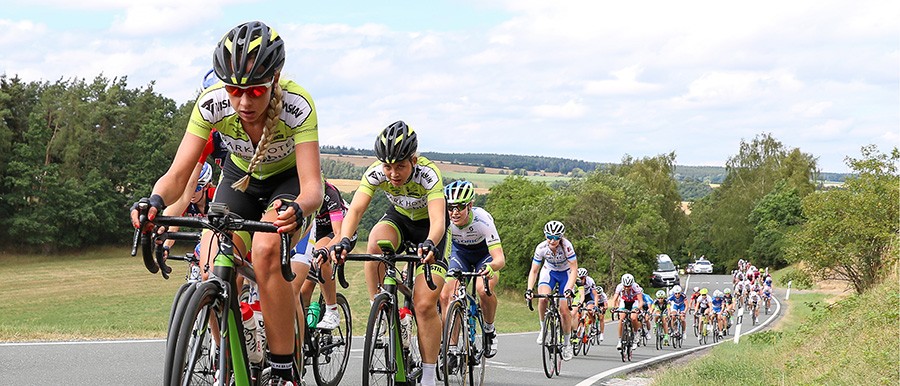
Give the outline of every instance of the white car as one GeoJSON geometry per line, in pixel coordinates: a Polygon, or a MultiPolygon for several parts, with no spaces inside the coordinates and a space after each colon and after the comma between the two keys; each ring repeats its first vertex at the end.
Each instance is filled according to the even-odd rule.
{"type": "Polygon", "coordinates": [[[693,273],[698,274],[704,273],[709,274],[713,274],[713,265],[710,261],[706,260],[699,260],[694,263],[692,271],[693,273]]]}

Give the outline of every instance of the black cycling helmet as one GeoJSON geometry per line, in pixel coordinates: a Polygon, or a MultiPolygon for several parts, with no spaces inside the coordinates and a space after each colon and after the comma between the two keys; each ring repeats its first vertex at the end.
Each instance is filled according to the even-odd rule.
{"type": "Polygon", "coordinates": [[[397,121],[386,127],[378,137],[375,142],[375,153],[378,160],[385,163],[394,163],[405,160],[415,155],[417,148],[417,135],[404,121],[397,121]]]}
{"type": "Polygon", "coordinates": [[[285,51],[283,41],[275,30],[258,21],[253,21],[239,25],[227,33],[219,42],[214,53],[213,67],[217,77],[227,84],[243,86],[263,83],[269,81],[283,65],[285,60],[285,51]]]}

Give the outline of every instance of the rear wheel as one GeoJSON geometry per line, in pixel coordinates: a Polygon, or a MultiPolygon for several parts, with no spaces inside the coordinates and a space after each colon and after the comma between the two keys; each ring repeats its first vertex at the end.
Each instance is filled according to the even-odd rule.
{"type": "Polygon", "coordinates": [[[446,386],[455,385],[464,386],[468,385],[470,375],[469,370],[469,353],[470,351],[466,311],[461,303],[457,300],[449,304],[447,318],[444,323],[444,328],[442,337],[443,343],[441,350],[442,367],[443,379],[446,386]]]}
{"type": "Polygon", "coordinates": [[[592,338],[590,330],[592,328],[589,326],[583,326],[582,329],[581,336],[579,336],[579,340],[582,346],[582,354],[586,356],[588,353],[592,344],[592,338]]]}
{"type": "Polygon", "coordinates": [[[398,371],[396,363],[396,354],[399,350],[397,346],[401,343],[399,337],[395,335],[396,329],[394,317],[395,313],[388,294],[380,294],[375,299],[370,311],[364,343],[362,384],[366,386],[377,385],[393,386],[395,382],[394,373],[398,371]]]}
{"type": "Polygon", "coordinates": [[[317,347],[312,354],[313,372],[317,385],[330,386],[335,386],[340,383],[348,362],[351,347],[352,333],[352,320],[350,308],[347,300],[342,293],[338,293],[336,302],[340,319],[338,327],[331,330],[317,330],[318,337],[315,341],[317,347]]]}

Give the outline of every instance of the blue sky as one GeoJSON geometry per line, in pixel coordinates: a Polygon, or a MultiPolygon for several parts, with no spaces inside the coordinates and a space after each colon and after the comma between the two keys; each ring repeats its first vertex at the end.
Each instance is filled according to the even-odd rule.
{"type": "Polygon", "coordinates": [[[419,130],[422,151],[483,152],[554,156],[615,163],[626,154],[639,158],[676,151],[678,165],[722,165],[738,151],[739,142],[769,132],[786,145],[817,156],[822,171],[845,172],[844,156],[859,157],[859,147],[873,143],[884,151],[900,143],[900,7],[897,1],[758,1],[742,3],[714,1],[654,2],[508,0],[464,1],[317,1],[147,0],[139,2],[111,0],[13,0],[0,15],[0,73],[30,80],[127,76],[131,87],[143,87],[155,80],[155,90],[182,103],[196,95],[201,77],[210,66],[212,49],[223,33],[242,21],[260,19],[279,30],[289,52],[283,74],[311,91],[319,113],[321,144],[369,147],[379,129],[400,118],[419,130]]]}

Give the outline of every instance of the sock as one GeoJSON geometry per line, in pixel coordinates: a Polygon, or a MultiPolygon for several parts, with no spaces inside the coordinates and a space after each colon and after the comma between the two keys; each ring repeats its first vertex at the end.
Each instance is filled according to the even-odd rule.
{"type": "Polygon", "coordinates": [[[272,369],[271,375],[278,376],[286,380],[292,380],[292,360],[293,355],[289,354],[285,355],[271,354],[270,357],[270,365],[272,369]]]}
{"type": "Polygon", "coordinates": [[[564,334],[564,345],[567,346],[571,344],[571,334],[572,333],[568,332],[564,334]]]}
{"type": "Polygon", "coordinates": [[[336,311],[338,307],[337,304],[326,304],[326,310],[331,311],[336,311]]]}
{"type": "Polygon", "coordinates": [[[484,330],[484,332],[493,332],[495,329],[494,324],[492,323],[485,323],[484,330]]]}
{"type": "Polygon", "coordinates": [[[432,363],[433,364],[422,363],[422,371],[421,386],[434,386],[436,378],[436,364],[432,363]]]}

